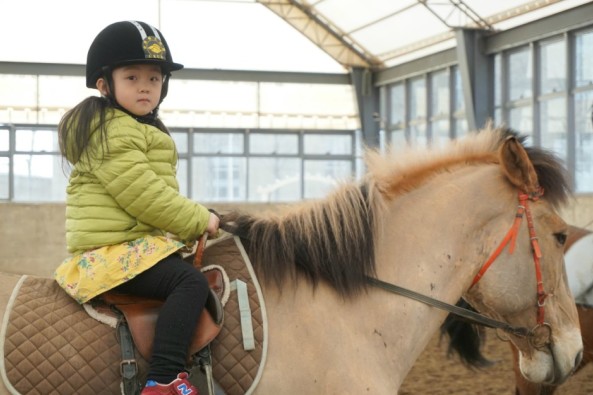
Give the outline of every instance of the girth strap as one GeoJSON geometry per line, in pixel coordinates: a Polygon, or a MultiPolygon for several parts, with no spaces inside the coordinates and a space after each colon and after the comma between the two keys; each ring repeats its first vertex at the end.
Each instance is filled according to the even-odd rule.
{"type": "Polygon", "coordinates": [[[122,360],[120,366],[120,371],[123,383],[123,390],[125,395],[137,395],[140,391],[140,384],[137,376],[138,372],[137,362],[135,358],[134,345],[130,331],[126,321],[123,317],[118,321],[117,331],[117,335],[120,346],[122,356],[122,360]]]}

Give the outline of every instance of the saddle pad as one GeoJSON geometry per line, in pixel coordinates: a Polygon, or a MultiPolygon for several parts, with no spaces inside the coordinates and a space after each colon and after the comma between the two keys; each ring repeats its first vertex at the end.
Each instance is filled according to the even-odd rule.
{"type": "MultiPolygon", "coordinates": [[[[114,329],[93,317],[61,289],[53,279],[23,276],[15,287],[7,307],[0,335],[0,372],[6,386],[12,394],[51,395],[122,394],[120,373],[121,351],[114,329]]],[[[215,264],[223,267],[230,281],[240,280],[246,283],[253,333],[253,350],[244,350],[240,308],[236,291],[231,292],[225,305],[224,326],[217,338],[211,344],[214,378],[227,395],[237,395],[250,394],[255,388],[263,371],[267,347],[267,329],[265,307],[261,291],[250,262],[239,239],[229,235],[209,242],[202,259],[205,266],[215,264]]],[[[147,362],[136,352],[140,380],[144,383],[148,367],[147,362]]]]}
{"type": "MultiPolygon", "coordinates": [[[[17,284],[7,307],[0,336],[3,345],[1,374],[7,387],[12,394],[67,395],[102,394],[121,394],[119,364],[121,353],[114,329],[98,322],[87,314],[84,309],[62,290],[53,279],[22,276],[17,284]]],[[[147,369],[147,363],[138,355],[139,377],[144,379],[147,369]]]]}
{"type": "Polygon", "coordinates": [[[236,290],[231,292],[230,296],[225,306],[224,325],[220,333],[211,344],[214,378],[223,389],[227,395],[238,395],[249,394],[254,390],[264,369],[268,335],[265,308],[260,287],[250,262],[238,237],[228,236],[212,240],[205,250],[202,259],[205,265],[215,264],[224,267],[231,283],[235,280],[240,280],[247,283],[247,289],[255,349],[245,350],[243,346],[243,340],[240,308],[236,290]]]}

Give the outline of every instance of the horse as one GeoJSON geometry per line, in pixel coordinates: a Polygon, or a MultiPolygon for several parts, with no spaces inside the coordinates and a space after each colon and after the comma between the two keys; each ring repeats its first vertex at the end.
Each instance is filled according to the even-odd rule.
{"type": "Polygon", "coordinates": [[[406,296],[392,294],[377,284],[394,284],[448,306],[463,297],[493,322],[503,326],[520,351],[520,371],[531,381],[558,385],[567,379],[581,360],[582,344],[575,304],[565,281],[563,245],[568,227],[556,212],[570,194],[563,166],[551,153],[523,145],[523,139],[511,130],[488,128],[442,147],[411,148],[385,153],[370,148],[365,151],[367,171],[363,179],[345,181],[325,198],[287,205],[284,210],[263,213],[223,212],[220,227],[241,238],[260,282],[266,306],[268,342],[264,368],[253,394],[332,394],[355,393],[394,394],[425,347],[447,316],[447,312],[406,296]]]}
{"type": "Polygon", "coordinates": [[[396,393],[406,375],[447,314],[432,308],[369,286],[368,277],[381,279],[452,304],[462,295],[485,314],[511,324],[533,328],[530,338],[509,334],[520,350],[522,374],[535,382],[562,383],[581,359],[582,346],[574,302],[566,286],[562,246],[566,238],[567,226],[553,209],[567,190],[561,184],[563,170],[549,153],[537,149],[524,147],[516,136],[504,130],[487,130],[452,144],[447,151],[415,150],[407,155],[381,155],[377,152],[367,152],[368,174],[360,184],[346,184],[325,200],[305,202],[282,213],[258,214],[233,213],[225,215],[223,227],[242,238],[257,271],[264,279],[270,332],[282,333],[282,338],[270,342],[268,364],[259,387],[262,393],[396,393]],[[534,211],[527,222],[536,225],[538,237],[522,223],[515,221],[518,194],[538,194],[541,186],[547,192],[535,202],[521,199],[520,208],[530,203],[534,211]],[[546,253],[546,265],[534,265],[531,238],[543,244],[536,248],[536,256],[546,253]],[[489,254],[506,240],[513,239],[514,251],[498,251],[500,258],[489,254]],[[541,321],[542,299],[538,300],[536,289],[544,284],[546,288],[545,321],[541,321]]]}
{"type": "MultiPolygon", "coordinates": [[[[589,304],[592,297],[591,286],[593,279],[592,261],[593,233],[587,229],[569,225],[568,235],[564,248],[566,260],[566,268],[571,291],[577,299],[576,305],[579,319],[584,348],[583,359],[575,371],[577,372],[593,361],[593,309],[593,305],[589,304]]],[[[440,331],[443,335],[448,334],[450,342],[448,354],[458,353],[462,361],[468,366],[480,368],[488,367],[492,363],[481,352],[481,346],[485,340],[482,328],[475,327],[450,315],[442,326],[440,331]]],[[[513,370],[515,375],[516,395],[551,395],[557,390],[558,386],[530,382],[521,374],[519,366],[519,353],[516,347],[510,342],[510,346],[513,356],[513,370]]],[[[472,308],[461,299],[457,305],[472,308]]]]}

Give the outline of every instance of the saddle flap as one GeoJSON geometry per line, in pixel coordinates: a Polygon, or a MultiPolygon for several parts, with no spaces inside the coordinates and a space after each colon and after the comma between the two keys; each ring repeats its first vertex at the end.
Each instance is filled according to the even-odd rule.
{"type": "MultiPolygon", "coordinates": [[[[103,302],[114,307],[122,313],[128,324],[135,345],[139,353],[147,360],[151,357],[157,319],[161,308],[164,302],[161,300],[144,298],[130,295],[107,292],[100,296],[103,302]]],[[[205,307],[200,316],[193,335],[188,355],[190,357],[210,343],[221,331],[224,318],[224,312],[222,304],[215,291],[211,288],[205,307]]]]}
{"type": "MultiPolygon", "coordinates": [[[[162,302],[159,304],[148,302],[147,303],[118,306],[126,318],[135,346],[142,357],[149,361],[152,354],[156,322],[162,302]]],[[[208,310],[204,309],[200,316],[193,335],[188,354],[188,362],[192,356],[213,341],[222,329],[221,323],[217,324],[208,310]]]]}
{"type": "Polygon", "coordinates": [[[208,270],[201,271],[206,278],[208,282],[210,288],[215,294],[218,297],[219,301],[222,300],[225,290],[225,285],[224,276],[222,270],[218,268],[214,267],[210,267],[206,269],[208,270]]]}

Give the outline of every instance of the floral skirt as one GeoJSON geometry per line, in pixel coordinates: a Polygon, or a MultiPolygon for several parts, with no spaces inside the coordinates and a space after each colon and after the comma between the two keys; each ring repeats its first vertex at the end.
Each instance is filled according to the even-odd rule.
{"type": "Polygon", "coordinates": [[[80,303],[84,303],[96,296],[117,286],[131,279],[154,265],[164,258],[185,247],[183,243],[164,236],[147,236],[129,242],[97,248],[65,259],[56,270],[54,276],[59,285],[70,295],[80,303]]]}

